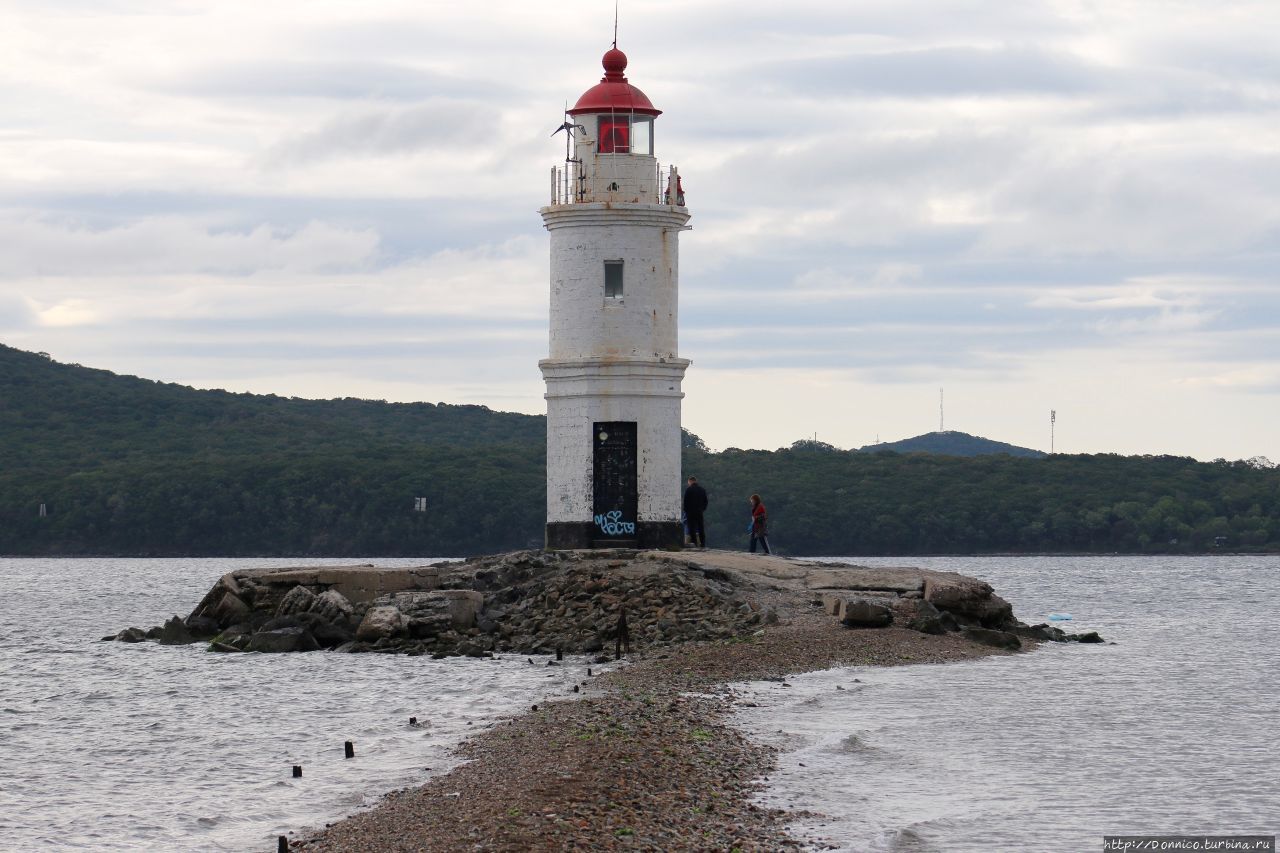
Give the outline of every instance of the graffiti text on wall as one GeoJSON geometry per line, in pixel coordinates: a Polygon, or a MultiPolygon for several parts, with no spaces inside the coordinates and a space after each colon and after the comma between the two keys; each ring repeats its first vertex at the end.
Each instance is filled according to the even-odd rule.
{"type": "Polygon", "coordinates": [[[635,523],[621,521],[622,511],[614,510],[608,513],[595,516],[595,522],[603,534],[612,536],[621,535],[635,535],[635,523]]]}

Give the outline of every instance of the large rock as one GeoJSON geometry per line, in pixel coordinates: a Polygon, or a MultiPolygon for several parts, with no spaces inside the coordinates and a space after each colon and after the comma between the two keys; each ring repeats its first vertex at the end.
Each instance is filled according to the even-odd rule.
{"type": "Polygon", "coordinates": [[[251,608],[238,596],[228,590],[217,602],[209,613],[199,615],[207,615],[221,626],[228,626],[244,621],[250,616],[251,608]]]}
{"type": "MultiPolygon", "coordinates": [[[[401,614],[404,628],[410,636],[419,639],[435,637],[447,631],[464,632],[476,626],[478,613],[483,605],[483,594],[472,590],[433,590],[397,593],[377,599],[371,611],[381,608],[392,608],[401,614]]],[[[358,640],[374,638],[372,634],[367,637],[361,633],[365,627],[363,622],[357,633],[358,640]]]]}
{"type": "Polygon", "coordinates": [[[979,627],[966,627],[962,634],[967,638],[984,645],[1011,650],[1021,649],[1021,643],[1017,636],[1012,633],[979,627]]]}
{"type": "Polygon", "coordinates": [[[958,575],[952,576],[933,576],[925,578],[923,599],[941,609],[953,611],[963,609],[971,602],[988,597],[993,593],[993,588],[983,581],[958,575]]]}
{"type": "Polygon", "coordinates": [[[121,642],[132,643],[144,642],[147,639],[145,630],[135,627],[130,627],[119,632],[114,639],[121,642]]]}
{"type": "Polygon", "coordinates": [[[220,630],[218,623],[211,617],[193,615],[186,618],[185,623],[188,629],[194,636],[204,638],[212,637],[218,634],[220,630]]]}
{"type": "Polygon", "coordinates": [[[475,626],[478,615],[484,605],[484,596],[479,592],[471,590],[438,590],[426,594],[430,596],[436,596],[447,602],[452,625],[455,630],[463,631],[475,626]]]}
{"type": "Polygon", "coordinates": [[[985,582],[957,575],[940,577],[928,577],[925,582],[923,599],[940,610],[949,612],[960,618],[962,622],[975,622],[989,628],[1004,628],[1014,624],[1011,604],[993,593],[992,587],[985,582]]]}
{"type": "Polygon", "coordinates": [[[909,628],[924,633],[934,635],[942,635],[952,631],[958,631],[960,627],[952,615],[940,610],[927,601],[918,601],[915,614],[908,624],[909,628]]]}
{"type": "Polygon", "coordinates": [[[330,589],[316,596],[308,611],[318,615],[332,623],[345,623],[351,620],[353,612],[353,607],[346,597],[336,590],[330,589]]]}
{"type": "Polygon", "coordinates": [[[1011,628],[1010,632],[1022,637],[1039,640],[1058,642],[1066,642],[1067,635],[1059,628],[1043,623],[1032,626],[1018,625],[1011,628]]]}
{"type": "Polygon", "coordinates": [[[356,632],[356,639],[363,642],[374,642],[380,639],[396,636],[404,632],[406,628],[406,621],[403,614],[396,606],[388,605],[375,605],[367,611],[356,632]]]}
{"type": "Polygon", "coordinates": [[[267,631],[261,631],[251,636],[246,651],[268,653],[282,653],[317,650],[319,646],[314,637],[305,629],[297,627],[293,627],[267,631]]]}
{"type": "Polygon", "coordinates": [[[322,648],[336,647],[352,640],[356,634],[346,623],[335,624],[316,612],[305,612],[275,618],[264,624],[260,630],[267,631],[291,627],[299,627],[308,631],[322,648]]]}
{"type": "Polygon", "coordinates": [[[157,639],[161,645],[185,645],[198,641],[181,618],[175,615],[165,622],[157,639]]]}
{"type": "Polygon", "coordinates": [[[337,624],[317,617],[317,621],[308,629],[321,648],[335,648],[353,640],[356,632],[342,624],[337,624]]]}
{"type": "Polygon", "coordinates": [[[301,585],[296,585],[282,598],[274,614],[278,617],[306,612],[311,608],[317,597],[312,591],[301,585]]]}
{"type": "Polygon", "coordinates": [[[845,602],[842,611],[841,623],[845,626],[851,628],[877,628],[890,626],[893,620],[893,611],[886,605],[864,600],[858,599],[845,602]]]}

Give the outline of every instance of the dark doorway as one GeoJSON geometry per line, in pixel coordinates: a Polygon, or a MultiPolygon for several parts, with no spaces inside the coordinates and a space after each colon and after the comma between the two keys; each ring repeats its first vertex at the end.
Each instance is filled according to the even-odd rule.
{"type": "Polygon", "coordinates": [[[637,540],[638,484],[637,461],[637,422],[602,422],[593,424],[593,502],[594,538],[601,540],[637,540]]]}

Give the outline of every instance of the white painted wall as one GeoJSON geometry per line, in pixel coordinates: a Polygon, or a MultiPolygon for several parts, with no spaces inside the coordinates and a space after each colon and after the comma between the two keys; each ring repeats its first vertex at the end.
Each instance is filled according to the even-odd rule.
{"type": "Polygon", "coordinates": [[[551,244],[550,358],[554,359],[634,357],[675,358],[678,350],[678,233],[690,217],[683,209],[659,205],[611,205],[601,203],[562,205],[542,209],[551,244]],[[624,263],[624,295],[620,300],[604,297],[604,261],[621,259],[624,263]]]}
{"type": "Polygon", "coordinates": [[[689,362],[678,357],[678,235],[690,217],[685,209],[666,205],[598,202],[549,206],[541,210],[551,243],[550,357],[539,363],[547,385],[548,415],[548,522],[588,522],[592,521],[593,423],[605,421],[637,422],[639,501],[637,521],[679,521],[681,505],[681,382],[689,362]],[[624,294],[620,300],[604,297],[604,260],[624,260],[624,294]]]}
{"type": "Polygon", "coordinates": [[[548,419],[547,448],[547,490],[548,522],[584,522],[592,519],[593,423],[611,421],[635,421],[637,425],[637,455],[639,496],[637,521],[679,521],[681,505],[681,381],[689,362],[683,359],[622,361],[605,364],[595,360],[547,361],[539,362],[547,383],[548,419]]]}

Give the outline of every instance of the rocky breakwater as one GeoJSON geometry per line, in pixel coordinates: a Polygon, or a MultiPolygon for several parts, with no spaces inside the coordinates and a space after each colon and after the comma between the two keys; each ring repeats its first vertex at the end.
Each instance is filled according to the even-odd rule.
{"type": "Polygon", "coordinates": [[[186,618],[176,616],[151,630],[129,628],[107,639],[175,644],[208,641],[210,650],[225,652],[331,651],[483,656],[497,652],[594,654],[696,641],[724,641],[756,634],[765,626],[822,610],[851,630],[899,625],[930,635],[957,633],[974,642],[1013,651],[1025,640],[1102,642],[1096,634],[1070,635],[1047,625],[1026,626],[1013,616],[1012,607],[985,582],[953,573],[907,568],[867,568],[720,551],[675,554],[655,551],[524,551],[412,568],[382,569],[371,566],[239,570],[222,576],[186,618]]]}
{"type": "Polygon", "coordinates": [[[165,644],[209,641],[210,649],[223,652],[288,652],[330,649],[334,651],[483,656],[496,652],[592,654],[622,646],[651,646],[694,640],[728,639],[748,633],[778,617],[750,588],[737,584],[723,571],[661,552],[609,551],[557,552],[525,551],[409,569],[378,569],[372,566],[241,570],[222,576],[186,619],[177,616],[150,631],[131,627],[108,639],[132,642],[153,639],[165,644]]]}
{"type": "Polygon", "coordinates": [[[1097,633],[1068,634],[1048,624],[1028,625],[1015,618],[1011,604],[996,593],[987,582],[954,573],[904,568],[874,569],[859,567],[835,567],[816,564],[796,577],[815,596],[812,603],[823,608],[848,628],[881,628],[897,622],[919,632],[935,635],[956,633],[983,645],[1012,650],[1021,648],[1023,638],[1038,641],[1096,643],[1104,642],[1097,633]]]}

